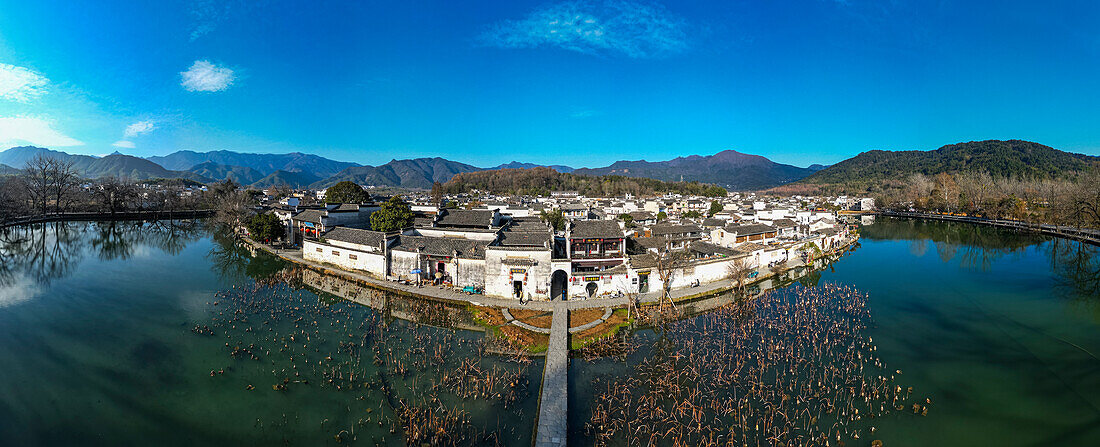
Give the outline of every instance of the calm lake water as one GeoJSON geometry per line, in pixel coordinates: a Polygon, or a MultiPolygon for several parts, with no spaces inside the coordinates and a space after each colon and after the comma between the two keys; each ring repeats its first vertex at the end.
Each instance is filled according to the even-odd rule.
{"type": "MultiPolygon", "coordinates": [[[[432,419],[458,439],[487,444],[530,445],[542,363],[488,354],[484,333],[450,328],[473,326],[462,309],[379,296],[299,273],[286,273],[284,264],[267,256],[256,257],[194,223],[66,223],[0,230],[0,445],[237,444],[405,444],[404,428],[423,426],[413,420],[432,419]],[[372,307],[339,299],[336,295],[376,306],[372,307]]],[[[847,443],[860,446],[880,438],[888,445],[1100,445],[1100,275],[1100,256],[1094,247],[960,224],[881,219],[863,228],[860,246],[806,282],[851,287],[865,294],[873,323],[866,331],[889,369],[903,370],[896,381],[932,401],[927,416],[879,417],[876,435],[847,443]]],[[[576,446],[592,443],[583,432],[596,382],[628,374],[653,351],[645,346],[656,338],[650,330],[634,335],[642,347],[626,359],[572,360],[570,376],[571,438],[576,446]]]]}

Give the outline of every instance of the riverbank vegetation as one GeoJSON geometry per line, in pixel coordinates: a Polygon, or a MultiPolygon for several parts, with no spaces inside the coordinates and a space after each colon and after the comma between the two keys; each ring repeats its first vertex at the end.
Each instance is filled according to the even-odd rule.
{"type": "Polygon", "coordinates": [[[880,193],[878,201],[881,207],[929,212],[948,213],[1032,222],[1095,228],[1100,227],[1100,169],[1094,169],[1066,179],[1038,179],[995,177],[987,173],[960,172],[951,174],[943,173],[932,176],[914,174],[880,193]]]}

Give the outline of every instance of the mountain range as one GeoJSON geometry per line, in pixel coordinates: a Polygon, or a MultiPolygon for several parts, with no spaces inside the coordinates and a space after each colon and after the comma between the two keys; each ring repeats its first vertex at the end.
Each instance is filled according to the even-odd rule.
{"type": "Polygon", "coordinates": [[[102,157],[79,155],[30,146],[16,147],[0,152],[0,175],[16,172],[35,156],[41,154],[72,162],[79,175],[89,178],[112,176],[141,180],[160,178],[180,178],[207,183],[229,179],[248,186],[264,188],[282,184],[297,187],[324,188],[344,180],[366,185],[428,189],[435,182],[445,183],[459,173],[506,169],[548,167],[559,172],[590,176],[617,175],[669,181],[683,180],[714,184],[733,190],[759,190],[796,182],[800,184],[845,184],[902,179],[914,173],[932,174],[965,170],[982,171],[998,176],[1052,177],[1083,170],[1100,162],[1100,157],[1069,153],[1036,143],[1018,140],[989,140],[948,145],[932,151],[869,151],[830,166],[816,164],[805,168],[774,162],[764,157],[728,150],[706,156],[693,155],[665,161],[623,160],[601,168],[572,168],[561,165],[546,166],[514,161],[488,169],[441,158],[394,159],[380,166],[365,166],[302,153],[276,154],[241,153],[223,150],[207,152],[179,151],[168,155],[143,158],[117,153],[102,157]]]}
{"type": "Polygon", "coordinates": [[[9,149],[0,153],[0,164],[22,168],[27,162],[39,154],[72,163],[74,169],[78,175],[87,178],[97,178],[111,176],[136,180],[146,180],[156,178],[180,178],[199,181],[206,181],[210,180],[194,173],[184,170],[176,171],[167,169],[156,163],[142,158],[116,153],[101,157],[69,154],[64,152],[29,146],[22,146],[9,149]]]}
{"type": "Polygon", "coordinates": [[[583,175],[620,175],[632,177],[643,177],[666,181],[675,181],[684,180],[715,184],[731,190],[751,190],[767,188],[799,180],[817,172],[812,168],[802,168],[785,164],[776,163],[762,156],[746,154],[731,150],[726,150],[710,156],[693,155],[660,162],[652,162],[643,160],[631,161],[618,161],[607,167],[593,169],[587,168],[575,169],[573,173],[583,175]]]}

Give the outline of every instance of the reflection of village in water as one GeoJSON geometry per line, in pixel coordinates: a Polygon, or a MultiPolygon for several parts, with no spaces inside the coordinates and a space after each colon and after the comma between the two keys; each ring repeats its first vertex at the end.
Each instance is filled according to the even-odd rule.
{"type": "Polygon", "coordinates": [[[441,301],[406,297],[365,286],[353,281],[339,277],[325,274],[312,269],[305,268],[298,270],[301,283],[320,293],[329,294],[362,305],[372,308],[388,318],[395,318],[415,323],[445,328],[484,332],[486,327],[477,324],[466,305],[441,301]]]}

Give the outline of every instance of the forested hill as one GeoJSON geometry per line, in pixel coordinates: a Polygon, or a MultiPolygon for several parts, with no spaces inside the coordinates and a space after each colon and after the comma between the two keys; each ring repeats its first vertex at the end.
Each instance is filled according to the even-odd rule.
{"type": "Polygon", "coordinates": [[[547,195],[553,191],[576,191],[584,195],[606,197],[622,196],[629,193],[638,196],[649,196],[663,194],[667,192],[715,197],[725,196],[728,192],[721,187],[695,182],[668,182],[646,178],[628,177],[615,175],[593,176],[562,173],[548,167],[538,167],[529,169],[504,169],[459,173],[442,186],[446,193],[463,193],[474,189],[501,194],[547,195]]]}
{"type": "Polygon", "coordinates": [[[708,156],[693,155],[665,161],[652,162],[643,160],[631,161],[618,161],[609,166],[601,168],[578,168],[573,173],[593,176],[614,175],[651,178],[666,181],[684,180],[711,183],[735,190],[750,190],[766,188],[791,182],[804,178],[815,172],[815,169],[798,167],[774,162],[762,156],[746,154],[731,150],[727,150],[708,156]]]}
{"type": "Polygon", "coordinates": [[[1019,140],[985,140],[948,145],[932,151],[890,151],[876,150],[865,152],[833,165],[803,179],[797,183],[818,184],[859,184],[874,183],[892,179],[903,179],[915,173],[930,175],[946,172],[985,172],[995,177],[1034,178],[1052,178],[1065,176],[1086,169],[1091,165],[1100,163],[1100,158],[1058,150],[1041,144],[1019,140]]]}

